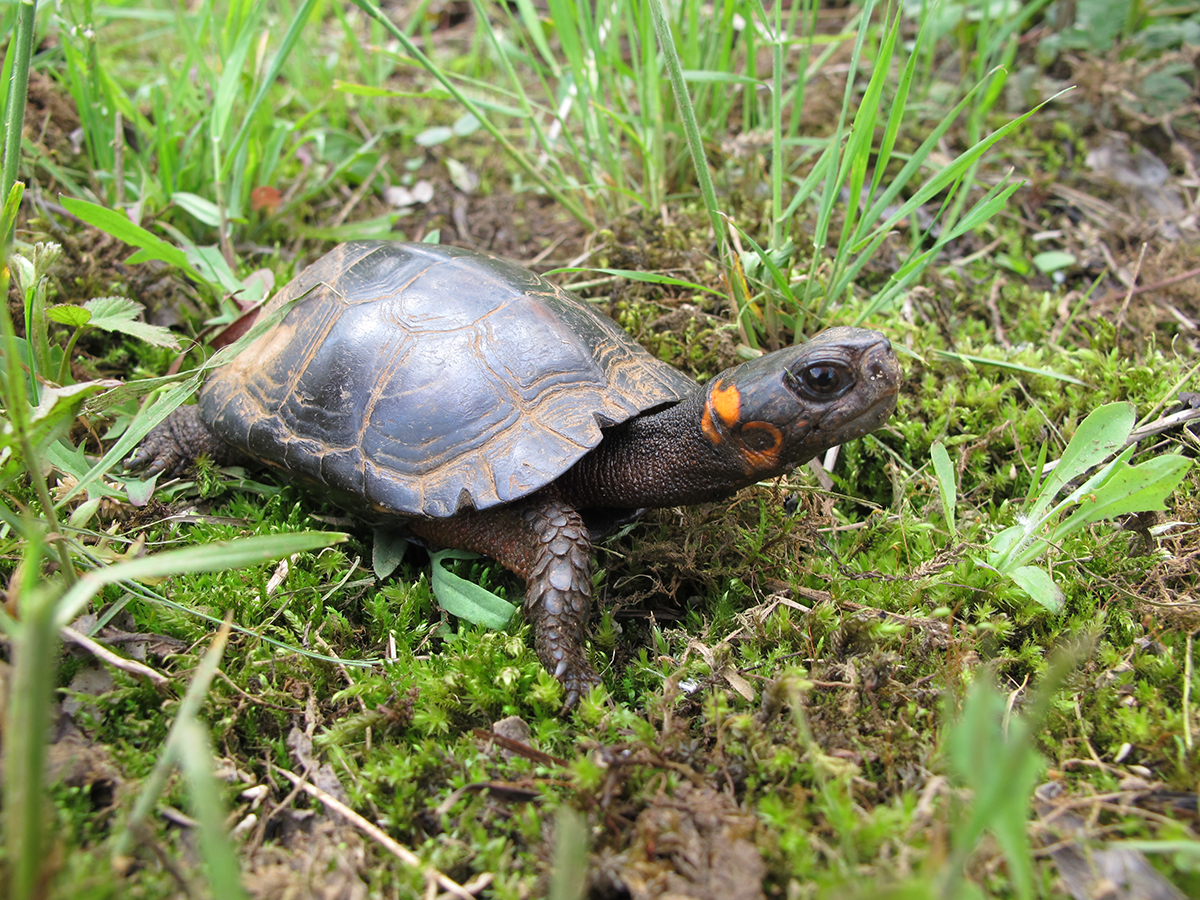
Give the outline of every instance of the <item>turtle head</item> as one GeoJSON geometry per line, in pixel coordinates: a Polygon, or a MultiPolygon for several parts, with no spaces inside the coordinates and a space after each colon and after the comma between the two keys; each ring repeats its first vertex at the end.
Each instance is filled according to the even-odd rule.
{"type": "Polygon", "coordinates": [[[803,344],[768,354],[723,372],[707,384],[701,421],[702,434],[722,456],[743,468],[746,478],[757,480],[777,476],[839,444],[858,438],[880,427],[894,411],[902,378],[899,365],[886,336],[871,330],[835,326],[803,344]]]}

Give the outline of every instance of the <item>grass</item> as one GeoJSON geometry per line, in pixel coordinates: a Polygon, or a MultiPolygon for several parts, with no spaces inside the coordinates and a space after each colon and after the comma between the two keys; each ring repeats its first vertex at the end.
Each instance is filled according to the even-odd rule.
{"type": "MultiPolygon", "coordinates": [[[[1152,421],[1197,382],[1186,321],[1200,306],[1186,288],[1127,297],[1112,269],[1160,282],[1197,265],[1192,244],[1125,232],[1089,213],[1081,159],[1112,130],[1138,134],[1148,103],[1183,84],[1176,39],[1200,22],[1197,9],[1084,3],[1075,22],[1050,29],[1045,4],[864,5],[846,10],[747,3],[471,4],[472,19],[447,27],[446,9],[422,3],[391,24],[374,4],[144,3],[4,7],[11,37],[3,74],[48,73],[79,114],[81,152],[52,145],[51,119],[30,115],[20,156],[23,105],[6,98],[4,257],[3,365],[0,369],[0,567],[6,579],[2,883],[12,897],[302,896],[335,887],[400,898],[457,887],[491,898],[622,896],[640,879],[703,895],[731,867],[760,873],[735,887],[791,897],[1065,897],[1080,889],[1060,853],[1136,851],[1142,876],[1200,893],[1196,831],[1195,520],[1194,436],[1177,430],[1120,452],[1134,420],[1152,421]],[[888,428],[843,448],[824,489],[803,471],[722,503],[650,514],[600,547],[590,651],[605,686],[561,718],[561,688],[538,663],[520,616],[491,630],[445,614],[434,593],[451,584],[470,603],[519,602],[520,585],[489,560],[398,554],[318,500],[260,473],[201,468],[159,488],[125,480],[118,464],[146,431],[194,391],[204,371],[171,376],[170,334],[139,321],[116,295],[149,296],[165,274],[184,369],[220,364],[203,343],[263,291],[262,267],[280,284],[333,239],[442,236],[528,260],[543,252],[609,293],[607,311],[657,353],[700,377],[828,324],[863,322],[886,332],[904,355],[907,384],[888,428]],[[1093,83],[1059,94],[1064,47],[1128,74],[1121,102],[1097,108],[1093,83]],[[117,660],[63,651],[64,625],[111,644],[117,660]],[[383,188],[436,185],[426,205],[389,206],[383,188]],[[479,731],[515,715],[531,732],[508,745],[479,731]],[[385,832],[364,837],[330,802],[339,801],[385,832]],[[1105,39],[1088,24],[1115,9],[1123,25],[1105,39]]],[[[1200,126],[1186,110],[1168,120],[1188,140],[1200,126]]]]}

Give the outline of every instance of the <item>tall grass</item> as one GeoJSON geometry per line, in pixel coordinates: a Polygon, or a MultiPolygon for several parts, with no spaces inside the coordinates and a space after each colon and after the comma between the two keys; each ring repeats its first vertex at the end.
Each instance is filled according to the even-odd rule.
{"type": "MultiPolygon", "coordinates": [[[[373,178],[388,142],[387,111],[412,90],[389,91],[387,80],[410,61],[424,70],[430,99],[437,90],[474,117],[529,182],[550,195],[588,229],[637,209],[650,216],[701,209],[747,342],[778,345],[786,332],[808,332],[853,300],[860,319],[894,302],[950,242],[1000,210],[1013,184],[978,195],[974,172],[983,154],[1025,117],[986,135],[983,124],[1001,92],[1017,31],[1039,4],[998,20],[987,5],[959,33],[964,70],[974,82],[914,151],[897,155],[896,138],[931,73],[923,69],[946,22],[922,9],[912,26],[901,10],[870,0],[833,35],[818,33],[815,5],[766,6],[759,0],[728,0],[710,12],[696,0],[677,4],[551,0],[545,14],[527,0],[508,6],[474,1],[482,53],[471,63],[422,50],[418,15],[400,28],[371,0],[356,2],[398,44],[401,53],[378,52],[361,40],[361,25],[338,10],[337,66],[322,65],[300,35],[312,34],[315,0],[284,8],[274,21],[263,0],[239,0],[219,15],[213,7],[170,8],[180,59],[140,89],[136,103],[101,64],[95,13],[89,0],[61,22],[68,85],[80,108],[94,170],[93,191],[104,205],[125,202],[134,219],[152,215],[180,239],[216,241],[227,267],[236,268],[234,241],[268,236],[273,226],[253,209],[256,188],[282,189],[274,216],[307,203],[340,178],[373,178]],[[804,110],[811,74],[834,54],[850,57],[840,110],[834,122],[807,122],[804,110]],[[730,165],[763,165],[770,196],[761,216],[736,216],[718,187],[730,165]],[[890,281],[864,306],[855,285],[865,266],[896,227],[906,228],[912,251],[890,281]],[[758,161],[723,160],[718,150],[730,132],[764,135],[758,161]],[[357,96],[373,129],[357,139],[339,127],[357,96]],[[961,129],[967,147],[947,165],[931,159],[954,129],[961,129]],[[298,167],[296,155],[302,145],[328,158],[324,166],[298,167]],[[938,210],[934,225],[921,229],[913,212],[934,202],[938,210]],[[125,140],[120,124],[145,138],[114,154],[125,140]]],[[[118,14],[163,29],[163,12],[133,8],[118,14]]]]}
{"type": "MultiPolygon", "coordinates": [[[[907,21],[901,13],[871,0],[832,38],[816,34],[813,7],[765,8],[761,2],[723,4],[718,15],[706,15],[694,1],[669,8],[657,0],[641,5],[618,1],[580,6],[569,0],[552,0],[545,18],[529,3],[493,10],[476,0],[475,8],[508,82],[501,88],[466,79],[406,44],[427,70],[475,115],[516,116],[547,178],[577,194],[591,213],[582,216],[574,204],[568,206],[582,222],[607,221],[635,209],[657,216],[666,203],[685,210],[699,205],[708,219],[714,254],[721,262],[747,341],[778,345],[781,327],[800,333],[825,322],[837,307],[856,298],[855,281],[889,233],[935,199],[941,211],[926,230],[909,224],[911,254],[889,283],[858,314],[859,320],[896,301],[946,245],[997,213],[1017,185],[1005,184],[976,196],[974,170],[984,153],[1025,120],[1027,114],[984,136],[979,128],[1004,85],[1005,73],[990,66],[1000,47],[1011,54],[1013,30],[1029,13],[1000,24],[985,19],[980,31],[976,82],[914,151],[900,158],[894,144],[906,117],[930,36],[923,23],[909,48],[901,50],[907,21]],[[764,223],[736,221],[715,187],[713,153],[731,129],[769,133],[770,200],[764,223]],[[839,118],[833,123],[805,123],[802,111],[812,49],[824,44],[823,59],[849,44],[849,68],[839,118]],[[970,144],[947,165],[932,162],[933,150],[964,120],[970,144]],[[797,149],[819,149],[802,178],[797,149]],[[759,47],[770,49],[770,72],[759,72],[759,47]],[[734,259],[730,236],[751,250],[734,259]]],[[[529,153],[504,140],[500,144],[526,172],[534,165],[529,153]]],[[[486,126],[496,136],[502,129],[485,117],[486,126]]],[[[366,0],[359,5],[380,15],[366,0]]]]}

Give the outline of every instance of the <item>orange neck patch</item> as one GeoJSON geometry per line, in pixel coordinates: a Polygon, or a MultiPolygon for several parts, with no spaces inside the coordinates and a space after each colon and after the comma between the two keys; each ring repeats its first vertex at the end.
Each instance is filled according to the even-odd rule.
{"type": "Polygon", "coordinates": [[[741,452],[750,472],[774,471],[778,469],[783,441],[783,433],[776,425],[765,421],[754,421],[746,424],[741,431],[742,443],[741,452]]]}
{"type": "Polygon", "coordinates": [[[732,385],[724,388],[719,380],[709,393],[708,404],[727,428],[733,428],[740,420],[740,395],[736,386],[732,385]]]}
{"type": "Polygon", "coordinates": [[[722,431],[714,420],[714,416],[727,429],[732,429],[740,420],[740,395],[736,386],[723,387],[719,379],[708,392],[701,422],[702,431],[711,443],[717,445],[723,442],[722,431]]]}

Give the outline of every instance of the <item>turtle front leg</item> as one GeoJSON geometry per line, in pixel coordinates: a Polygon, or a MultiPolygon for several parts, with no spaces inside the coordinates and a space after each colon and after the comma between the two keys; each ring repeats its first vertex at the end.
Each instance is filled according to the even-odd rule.
{"type": "Polygon", "coordinates": [[[410,525],[412,532],[440,546],[472,550],[490,556],[526,580],[524,612],[533,629],[535,649],[540,661],[566,689],[564,711],[576,706],[581,696],[601,681],[584,653],[584,637],[591,604],[591,538],[579,512],[558,498],[545,493],[532,496],[524,502],[479,512],[464,513],[449,519],[421,520],[410,525]]]}
{"type": "Polygon", "coordinates": [[[198,406],[193,405],[179,407],[147,434],[133,454],[124,461],[125,468],[130,471],[139,471],[147,477],[162,473],[172,476],[181,474],[203,454],[221,465],[233,463],[237,457],[236,451],[221,441],[200,419],[198,406]]]}

